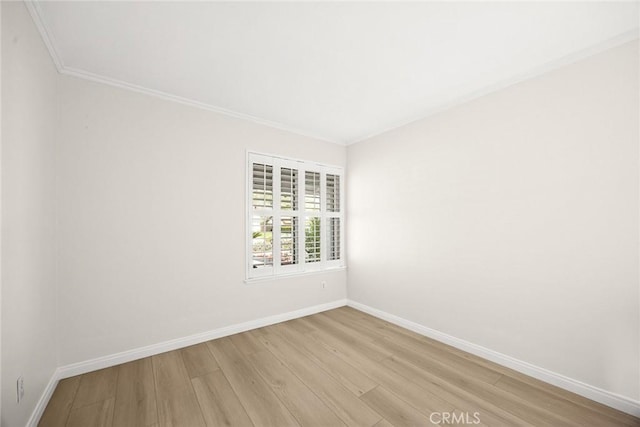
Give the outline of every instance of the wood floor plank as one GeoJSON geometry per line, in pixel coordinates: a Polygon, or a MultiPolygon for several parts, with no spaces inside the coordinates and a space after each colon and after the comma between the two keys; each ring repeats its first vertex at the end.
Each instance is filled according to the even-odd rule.
{"type": "Polygon", "coordinates": [[[377,341],[381,338],[387,338],[393,336],[397,336],[409,338],[416,340],[422,343],[433,344],[435,348],[441,348],[439,345],[445,346],[445,349],[455,349],[414,332],[356,310],[349,307],[342,307],[325,313],[332,318],[357,330],[365,336],[369,336],[372,341],[377,341]]]}
{"type": "Polygon", "coordinates": [[[393,354],[397,354],[398,350],[412,352],[422,357],[426,356],[438,364],[448,367],[462,375],[490,384],[495,383],[502,375],[501,373],[470,361],[451,354],[447,354],[440,350],[434,351],[432,347],[410,339],[394,337],[395,338],[386,338],[378,343],[390,349],[393,354]],[[386,344],[381,343],[386,340],[386,344]]]}
{"type": "Polygon", "coordinates": [[[308,320],[310,316],[300,318],[291,320],[284,323],[300,334],[304,334],[315,331],[316,329],[314,326],[310,324],[308,320]]]}
{"type": "Polygon", "coordinates": [[[306,356],[323,368],[326,372],[357,396],[359,396],[376,387],[379,384],[363,373],[356,367],[348,363],[317,341],[308,336],[301,337],[287,324],[280,324],[274,331],[280,334],[295,345],[301,350],[305,352],[306,356]]]}
{"type": "Polygon", "coordinates": [[[480,412],[482,422],[492,426],[534,426],[523,420],[495,405],[490,402],[483,400],[468,392],[462,387],[460,387],[419,368],[405,361],[395,358],[391,358],[381,362],[386,366],[403,377],[414,382],[422,387],[439,396],[461,410],[469,413],[480,412]]]}
{"type": "Polygon", "coordinates": [[[263,350],[263,347],[253,339],[250,332],[243,332],[245,333],[236,334],[230,337],[232,341],[236,347],[242,354],[246,355],[250,355],[259,351],[263,350]]]}
{"type": "MultiPolygon", "coordinates": [[[[576,425],[560,415],[551,413],[543,409],[531,405],[526,401],[504,392],[492,385],[477,381],[470,380],[461,382],[457,379],[452,382],[473,395],[477,399],[487,401],[520,419],[537,426],[545,425],[550,426],[567,426],[576,425]]],[[[388,362],[399,361],[398,365],[402,364],[403,360],[394,356],[388,362]]],[[[417,376],[413,376],[411,380],[416,380],[417,376]]],[[[425,371],[430,372],[427,368],[425,371]]]]}
{"type": "Polygon", "coordinates": [[[380,385],[359,398],[364,401],[372,408],[383,415],[385,420],[387,420],[393,425],[397,427],[409,427],[433,425],[429,420],[429,418],[409,405],[401,399],[380,385]]]}
{"type": "Polygon", "coordinates": [[[76,408],[71,410],[67,424],[67,427],[113,427],[113,417],[115,398],[112,397],[106,400],[96,402],[76,408]]]}
{"type": "Polygon", "coordinates": [[[326,346],[333,351],[346,362],[358,367],[361,371],[387,389],[399,395],[407,402],[415,408],[427,415],[434,411],[439,412],[452,411],[455,409],[453,405],[439,397],[420,387],[416,384],[401,377],[383,365],[374,360],[368,358],[368,355],[360,350],[345,343],[323,330],[318,330],[308,335],[315,337],[326,346]]]}
{"type": "Polygon", "coordinates": [[[65,427],[80,383],[80,375],[75,377],[67,378],[59,381],[55,390],[43,414],[39,423],[39,427],[65,427]]]}
{"type": "Polygon", "coordinates": [[[366,351],[368,356],[376,361],[384,359],[392,355],[388,350],[358,333],[331,318],[323,313],[319,313],[308,320],[319,329],[330,334],[336,338],[350,345],[356,346],[363,351],[366,351]]]}
{"type": "Polygon", "coordinates": [[[337,381],[329,375],[319,366],[307,357],[292,344],[283,337],[275,334],[269,334],[262,338],[264,345],[277,357],[299,378],[346,424],[350,426],[372,426],[382,419],[378,413],[371,409],[337,381]]]}
{"type": "Polygon", "coordinates": [[[157,414],[155,384],[151,357],[147,357],[139,360],[119,365],[118,379],[114,413],[114,425],[120,427],[139,427],[150,426],[156,424],[158,420],[157,414]]]}
{"type": "MultiPolygon", "coordinates": [[[[337,308],[335,311],[339,311],[339,314],[349,317],[351,321],[356,322],[374,331],[380,331],[392,332],[418,339],[426,339],[427,341],[431,341],[431,339],[408,329],[404,328],[382,319],[373,316],[348,306],[337,308]]],[[[434,343],[438,343],[436,340],[434,343]]]]}
{"type": "Polygon", "coordinates": [[[288,369],[286,365],[266,349],[248,356],[254,367],[260,374],[265,381],[302,426],[346,426],[318,397],[314,392],[310,389],[295,375],[288,369]]]}
{"type": "Polygon", "coordinates": [[[383,419],[376,424],[375,425],[374,427],[394,427],[390,422],[383,418],[383,419]]]}
{"type": "Polygon", "coordinates": [[[180,350],[187,371],[190,378],[201,376],[215,371],[219,368],[213,356],[204,342],[199,344],[187,347],[180,350]]]}
{"type": "Polygon", "coordinates": [[[81,377],[79,387],[74,400],[73,409],[88,405],[115,397],[118,372],[118,367],[116,366],[84,374],[81,377]]]}
{"type": "Polygon", "coordinates": [[[504,392],[493,385],[487,385],[473,382],[469,382],[465,387],[470,392],[479,398],[491,402],[495,405],[532,424],[539,426],[570,426],[579,427],[580,425],[566,418],[560,414],[554,413],[543,408],[533,406],[525,400],[504,392]]]}
{"type": "Polygon", "coordinates": [[[336,310],[342,315],[350,317],[352,321],[372,331],[385,337],[391,334],[407,337],[422,343],[426,344],[433,349],[438,350],[442,350],[447,355],[454,355],[474,362],[489,369],[495,370],[499,373],[504,375],[515,371],[458,349],[415,332],[349,307],[342,307],[336,310]]]}
{"type": "Polygon", "coordinates": [[[398,345],[395,350],[395,355],[388,360],[396,359],[405,361],[439,378],[466,390],[474,390],[473,394],[488,401],[523,420],[538,425],[573,425],[570,420],[558,414],[550,413],[528,405],[526,401],[522,400],[503,392],[492,385],[473,375],[465,375],[451,367],[429,357],[425,357],[418,352],[398,345]]]}
{"type": "Polygon", "coordinates": [[[221,370],[218,370],[200,377],[196,377],[191,380],[197,397],[204,416],[207,427],[222,426],[252,426],[253,424],[247,413],[221,370]]]}
{"type": "Polygon", "coordinates": [[[498,381],[495,386],[515,396],[517,396],[527,401],[533,406],[546,408],[580,425],[596,424],[601,427],[619,425],[619,422],[610,417],[593,410],[578,405],[565,399],[557,398],[550,394],[536,388],[527,386],[526,384],[510,377],[505,376],[498,381]]]}
{"type": "Polygon", "coordinates": [[[243,404],[249,416],[255,425],[280,427],[289,426],[298,426],[299,424],[270,388],[234,345],[229,338],[221,338],[207,343],[229,383],[243,404]]]}
{"type": "Polygon", "coordinates": [[[523,375],[511,369],[448,345],[381,319],[375,317],[350,307],[345,306],[335,310],[340,312],[339,316],[345,316],[353,322],[357,323],[361,326],[385,337],[389,337],[389,334],[409,338],[418,343],[427,345],[427,347],[437,351],[439,350],[445,359],[449,358],[453,355],[459,358],[467,360],[503,375],[510,375],[514,374],[523,375]]]}
{"type": "Polygon", "coordinates": [[[181,355],[180,351],[176,350],[152,356],[152,362],[154,373],[157,397],[158,417],[158,424],[162,427],[168,426],[201,427],[205,426],[203,417],[194,391],[181,355]]]}
{"type": "MultiPolygon", "coordinates": [[[[575,425],[568,419],[559,414],[550,412],[545,409],[531,405],[525,400],[504,392],[493,385],[471,379],[461,377],[452,372],[448,374],[443,374],[444,371],[430,368],[431,365],[427,364],[427,367],[417,366],[425,372],[427,372],[440,380],[444,380],[461,388],[472,394],[475,398],[488,402],[501,409],[528,423],[535,425],[566,426],[575,425]]],[[[419,361],[403,359],[402,356],[398,357],[395,356],[385,363],[400,362],[409,362],[409,364],[414,366],[421,365],[419,361]]],[[[417,376],[411,378],[415,380],[417,376]]]]}
{"type": "Polygon", "coordinates": [[[350,328],[373,340],[391,353],[395,354],[394,349],[400,346],[423,355],[427,353],[430,359],[449,366],[461,374],[473,378],[492,384],[496,382],[503,374],[494,369],[478,364],[471,360],[459,357],[449,351],[434,347],[424,341],[402,334],[385,330],[374,331],[364,326],[365,322],[359,321],[355,321],[346,315],[341,311],[334,310],[326,313],[326,316],[342,323],[346,328],[350,328]]]}
{"type": "Polygon", "coordinates": [[[341,307],[335,311],[339,311],[338,315],[348,318],[351,322],[356,323],[360,326],[384,337],[389,337],[390,334],[411,339],[427,346],[433,350],[440,350],[446,359],[452,355],[456,356],[497,372],[503,375],[508,375],[516,371],[510,369],[492,362],[430,338],[368,314],[354,309],[350,307],[341,307]]]}
{"type": "MultiPolygon", "coordinates": [[[[449,354],[445,355],[438,349],[433,349],[425,343],[404,335],[391,332],[375,331],[369,328],[365,328],[361,321],[355,320],[346,316],[339,310],[333,310],[322,314],[342,324],[346,328],[367,337],[381,347],[388,351],[388,354],[401,354],[405,357],[410,354],[414,360],[420,360],[423,364],[430,364],[432,369],[443,370],[448,374],[455,374],[465,379],[475,379],[493,384],[501,377],[500,373],[477,364],[472,361],[449,354]]],[[[438,392],[434,394],[441,396],[438,392]]]]}
{"type": "Polygon", "coordinates": [[[514,371],[508,377],[513,378],[531,388],[545,392],[555,399],[563,399],[571,402],[587,410],[599,412],[598,413],[614,420],[614,422],[621,426],[636,427],[640,426],[640,420],[633,416],[620,411],[571,392],[514,371]]]}
{"type": "Polygon", "coordinates": [[[402,359],[420,368],[463,388],[469,381],[476,381],[488,384],[494,384],[499,378],[499,377],[492,381],[488,381],[488,378],[482,374],[478,374],[468,369],[464,373],[454,367],[431,357],[428,352],[422,352],[398,345],[393,348],[393,357],[402,359]]]}

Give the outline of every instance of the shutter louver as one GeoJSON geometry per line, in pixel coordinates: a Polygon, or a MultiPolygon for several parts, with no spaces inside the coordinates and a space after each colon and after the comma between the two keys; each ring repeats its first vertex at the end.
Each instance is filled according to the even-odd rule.
{"type": "Polygon", "coordinates": [[[320,195],[321,191],[320,182],[320,173],[316,172],[306,171],[305,174],[305,211],[318,212],[320,211],[320,195]]]}
{"type": "Polygon", "coordinates": [[[283,216],[281,219],[281,265],[287,265],[298,264],[298,216],[283,216]]]}
{"type": "Polygon", "coordinates": [[[253,163],[252,174],[252,204],[254,209],[267,208],[273,208],[273,166],[257,163],[253,163]]]}
{"type": "Polygon", "coordinates": [[[326,174],[326,186],[327,212],[340,212],[340,175],[326,174]]]}
{"type": "Polygon", "coordinates": [[[328,218],[327,236],[328,246],[328,254],[327,256],[328,260],[341,260],[340,246],[340,232],[341,234],[340,225],[340,218],[328,218]]]}
{"type": "Polygon", "coordinates": [[[298,170],[289,168],[281,168],[281,208],[288,210],[298,210],[298,170]]]}

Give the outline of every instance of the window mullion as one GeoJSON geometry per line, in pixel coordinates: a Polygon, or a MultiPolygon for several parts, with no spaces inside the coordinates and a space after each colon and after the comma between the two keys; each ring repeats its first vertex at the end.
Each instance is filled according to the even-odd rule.
{"type": "Polygon", "coordinates": [[[299,214],[299,233],[298,237],[299,257],[299,263],[303,270],[306,269],[307,260],[306,259],[306,235],[305,231],[307,215],[306,208],[306,169],[303,167],[299,167],[299,200],[298,204],[299,214]]]}
{"type": "Polygon", "coordinates": [[[345,198],[345,179],[344,175],[340,172],[339,199],[340,237],[339,247],[340,255],[340,265],[345,265],[345,258],[346,254],[345,249],[346,239],[345,232],[346,228],[345,219],[345,212],[346,206],[344,196],[345,198]]]}
{"type": "Polygon", "coordinates": [[[277,160],[273,162],[273,229],[272,233],[273,243],[273,255],[274,273],[277,274],[281,271],[281,165],[277,160]]]}
{"type": "Polygon", "coordinates": [[[327,209],[326,208],[327,201],[326,180],[326,172],[322,169],[320,176],[320,246],[320,252],[321,256],[320,265],[321,270],[325,268],[328,257],[327,233],[328,227],[326,216],[327,209]]]}

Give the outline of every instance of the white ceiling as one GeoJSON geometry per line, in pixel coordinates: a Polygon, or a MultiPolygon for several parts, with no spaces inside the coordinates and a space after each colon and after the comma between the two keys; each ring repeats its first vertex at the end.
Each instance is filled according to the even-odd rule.
{"type": "Polygon", "coordinates": [[[444,108],[594,52],[638,37],[638,2],[411,2],[297,2],[70,2],[40,1],[31,11],[48,41],[61,71],[153,93],[339,143],[351,143],[438,111],[444,108]]]}

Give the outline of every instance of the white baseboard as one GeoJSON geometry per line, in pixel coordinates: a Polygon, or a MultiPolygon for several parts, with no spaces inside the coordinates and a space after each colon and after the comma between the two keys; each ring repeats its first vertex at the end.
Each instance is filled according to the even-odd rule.
{"type": "Polygon", "coordinates": [[[60,367],[58,370],[60,379],[78,375],[132,361],[211,340],[278,323],[347,305],[347,300],[343,299],[332,302],[309,307],[285,313],[270,316],[188,336],[126,351],[60,367]]]}
{"type": "Polygon", "coordinates": [[[250,330],[294,319],[329,310],[347,305],[347,299],[342,299],[289,312],[270,316],[217,329],[159,343],[93,359],[60,367],[56,369],[50,381],[41,396],[27,424],[28,427],[36,427],[52,395],[59,380],[97,370],[136,360],[196,344],[250,330]]]}
{"type": "Polygon", "coordinates": [[[26,425],[28,427],[37,427],[37,426],[52,395],[57,385],[58,381],[58,369],[56,369],[44,390],[37,403],[35,408],[30,417],[26,425]]]}
{"type": "Polygon", "coordinates": [[[349,299],[347,305],[376,317],[462,350],[548,383],[632,415],[640,417],[640,402],[599,388],[548,370],[483,347],[411,321],[403,318],[349,299]]]}

